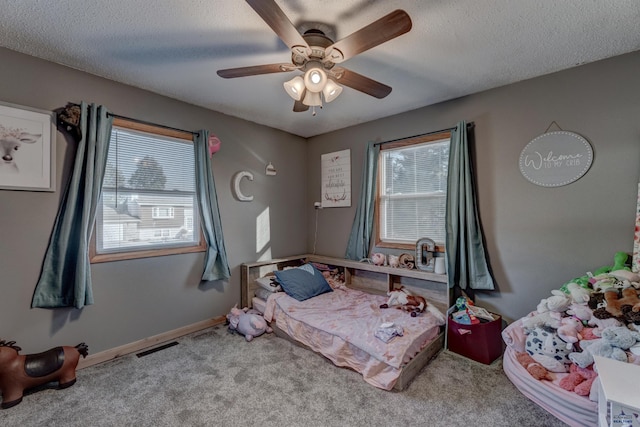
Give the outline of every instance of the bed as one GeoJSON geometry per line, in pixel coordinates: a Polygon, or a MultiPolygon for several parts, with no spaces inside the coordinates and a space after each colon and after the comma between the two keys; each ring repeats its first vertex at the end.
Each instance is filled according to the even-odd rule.
{"type": "Polygon", "coordinates": [[[322,355],[338,366],[358,371],[367,383],[385,390],[403,390],[428,362],[443,348],[444,334],[444,316],[437,316],[445,312],[448,301],[448,290],[441,276],[422,272],[362,264],[356,262],[323,257],[305,256],[243,265],[243,294],[258,311],[263,308],[264,316],[277,335],[322,355]],[[310,263],[321,268],[328,268],[332,273],[331,277],[325,274],[332,289],[301,301],[292,297],[286,292],[271,292],[266,299],[253,296],[256,292],[255,281],[276,271],[280,272],[288,268],[304,266],[310,263]],[[386,289],[399,286],[409,287],[414,294],[422,294],[436,309],[433,313],[426,311],[415,317],[404,311],[393,308],[384,309],[379,306],[387,302],[386,289]],[[389,337],[379,332],[384,323],[392,323],[394,328],[400,327],[402,335],[397,335],[386,341],[389,337]]]}

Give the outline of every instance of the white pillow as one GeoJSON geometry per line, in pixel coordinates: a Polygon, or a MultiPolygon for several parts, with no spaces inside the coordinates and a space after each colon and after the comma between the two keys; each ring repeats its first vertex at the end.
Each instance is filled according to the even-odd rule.
{"type": "Polygon", "coordinates": [[[276,282],[276,277],[274,276],[265,276],[267,277],[263,277],[256,279],[256,283],[262,288],[267,290],[271,292],[278,292],[282,291],[281,285],[276,282]]]}
{"type": "Polygon", "coordinates": [[[274,293],[261,287],[255,290],[255,296],[260,299],[266,301],[269,297],[269,296],[273,294],[274,293]]]}

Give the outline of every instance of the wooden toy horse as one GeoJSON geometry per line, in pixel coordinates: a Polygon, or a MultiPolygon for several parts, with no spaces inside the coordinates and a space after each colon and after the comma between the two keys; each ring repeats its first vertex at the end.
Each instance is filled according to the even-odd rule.
{"type": "Polygon", "coordinates": [[[42,353],[26,355],[18,355],[21,348],[15,345],[15,341],[2,341],[0,343],[0,391],[2,395],[2,409],[13,407],[21,402],[25,390],[56,381],[59,389],[70,387],[76,382],[75,370],[81,354],[85,358],[88,353],[88,347],[84,342],[74,347],[65,346],[53,348],[42,353]]]}

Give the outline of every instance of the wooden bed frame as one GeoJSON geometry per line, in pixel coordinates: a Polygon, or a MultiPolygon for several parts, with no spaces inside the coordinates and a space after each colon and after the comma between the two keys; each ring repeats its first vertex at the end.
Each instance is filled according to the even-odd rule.
{"type": "MultiPolygon", "coordinates": [[[[445,315],[450,304],[450,296],[446,276],[415,270],[377,266],[371,264],[336,258],[308,254],[242,264],[241,291],[241,299],[242,307],[252,307],[251,301],[257,287],[255,280],[271,272],[288,267],[298,266],[308,262],[313,262],[325,264],[343,269],[345,276],[345,282],[348,287],[379,295],[385,295],[387,291],[401,285],[411,290],[414,294],[423,296],[445,315]]],[[[445,327],[443,325],[438,336],[403,367],[399,378],[394,386],[394,390],[404,390],[418,373],[444,348],[445,327]]],[[[276,326],[274,321],[271,325],[276,335],[298,345],[313,351],[293,338],[276,326]]]]}

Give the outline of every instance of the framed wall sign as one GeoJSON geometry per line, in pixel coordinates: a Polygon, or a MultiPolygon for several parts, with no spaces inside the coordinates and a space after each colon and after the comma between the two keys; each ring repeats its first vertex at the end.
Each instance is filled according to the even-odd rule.
{"type": "Polygon", "coordinates": [[[55,191],[55,113],[0,102],[0,189],[39,191],[55,191]]]}
{"type": "Polygon", "coordinates": [[[322,198],[321,205],[323,208],[332,207],[351,207],[351,181],[350,158],[350,149],[340,151],[321,155],[321,169],[322,177],[321,181],[322,191],[322,198]]]}
{"type": "Polygon", "coordinates": [[[519,163],[520,171],[525,178],[534,184],[545,187],[556,187],[569,184],[581,178],[589,169],[593,160],[593,154],[592,147],[586,139],[576,133],[564,131],[555,131],[545,133],[533,139],[525,146],[520,155],[519,163]]]}

